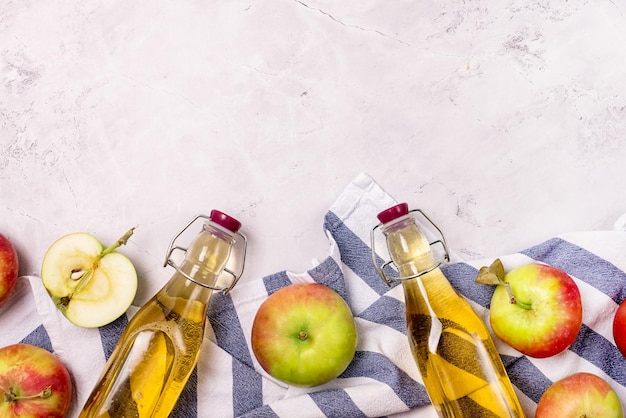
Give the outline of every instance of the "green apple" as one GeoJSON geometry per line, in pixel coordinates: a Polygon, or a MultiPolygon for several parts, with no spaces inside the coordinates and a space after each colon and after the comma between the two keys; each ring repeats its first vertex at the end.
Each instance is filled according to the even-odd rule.
{"type": "Polygon", "coordinates": [[[621,402],[617,394],[605,380],[594,374],[583,372],[578,372],[559,380],[548,387],[538,402],[536,411],[535,418],[578,418],[582,417],[589,418],[624,418],[621,402]]]}
{"type": "Polygon", "coordinates": [[[72,386],[70,374],[64,365],[56,356],[44,349],[30,344],[16,344],[0,348],[0,401],[0,416],[8,418],[35,418],[39,417],[54,418],[64,418],[68,412],[72,396],[72,386]]]}
{"type": "MultiPolygon", "coordinates": [[[[490,323],[493,331],[502,341],[526,355],[537,358],[543,358],[555,355],[567,349],[575,340],[580,330],[582,322],[582,303],[579,290],[573,279],[563,270],[548,265],[533,263],[520,266],[506,273],[496,260],[490,267],[492,275],[498,276],[498,284],[492,296],[490,307],[490,323]]],[[[479,281],[481,274],[485,275],[484,267],[479,274],[479,281]]]]}
{"type": "Polygon", "coordinates": [[[9,240],[4,235],[0,234],[0,307],[4,305],[11,295],[17,282],[19,265],[16,251],[9,240]]]}
{"type": "Polygon", "coordinates": [[[121,245],[124,245],[133,233],[133,228],[112,245],[105,248],[101,242],[92,235],[84,232],[71,233],[60,238],[51,245],[44,256],[41,273],[43,284],[57,307],[70,321],[79,326],[89,328],[103,326],[115,320],[127,310],[135,297],[137,286],[137,274],[133,264],[127,257],[115,250],[121,245]]]}
{"type": "Polygon", "coordinates": [[[268,297],[260,306],[254,319],[251,336],[251,343],[254,355],[263,369],[274,378],[294,386],[309,387],[320,385],[337,377],[346,369],[354,357],[357,341],[357,330],[351,310],[343,298],[329,287],[316,283],[300,283],[289,285],[280,289],[268,297]]]}

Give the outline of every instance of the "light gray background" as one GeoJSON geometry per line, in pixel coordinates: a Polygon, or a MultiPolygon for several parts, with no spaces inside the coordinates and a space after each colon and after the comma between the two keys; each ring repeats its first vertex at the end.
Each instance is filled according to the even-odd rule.
{"type": "Polygon", "coordinates": [[[0,7],[0,231],[11,239],[19,251],[22,274],[38,274],[45,251],[55,239],[70,232],[87,230],[108,244],[132,226],[138,227],[128,246],[121,250],[135,262],[141,281],[137,300],[140,304],[163,284],[173,271],[161,267],[170,238],[196,213],[208,213],[214,206],[239,218],[250,241],[245,280],[252,280],[280,270],[304,271],[329,252],[322,225],[325,212],[347,184],[361,171],[370,174],[391,196],[427,211],[445,232],[451,247],[470,260],[513,252],[568,231],[609,229],[626,208],[625,178],[626,96],[626,7],[621,1],[493,1],[380,1],[253,0],[173,2],[161,1],[112,2],[67,0],[58,2],[1,2],[0,7]]]}

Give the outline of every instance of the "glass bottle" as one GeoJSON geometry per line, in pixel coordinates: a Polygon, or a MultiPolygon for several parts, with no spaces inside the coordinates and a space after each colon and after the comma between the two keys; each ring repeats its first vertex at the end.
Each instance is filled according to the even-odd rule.
{"type": "Polygon", "coordinates": [[[420,210],[409,211],[405,202],[378,213],[378,219],[382,222],[372,229],[372,255],[376,269],[388,286],[396,279],[402,283],[406,307],[407,334],[412,353],[431,401],[440,416],[445,418],[524,417],[524,413],[486,326],[470,305],[452,286],[440,268],[441,261],[434,261],[431,245],[441,244],[445,252],[444,259],[449,259],[444,237],[430,244],[418,226],[413,215],[417,211],[441,233],[438,227],[420,210]],[[391,261],[379,266],[376,258],[375,243],[375,230],[381,226],[391,261]],[[388,278],[384,269],[393,262],[398,271],[398,279],[388,278]]]}
{"type": "Polygon", "coordinates": [[[197,215],[171,241],[165,264],[174,267],[176,271],[171,278],[131,319],[106,365],[105,369],[87,400],[79,417],[165,417],[170,414],[197,362],[204,335],[208,307],[212,293],[221,290],[227,292],[233,287],[243,271],[243,261],[238,275],[225,268],[236,241],[243,244],[242,258],[245,258],[246,238],[237,232],[241,225],[237,220],[215,209],[209,216],[197,215]],[[174,246],[174,241],[200,217],[207,221],[188,249],[174,246]],[[232,284],[226,288],[216,288],[216,282],[223,270],[233,276],[232,284]],[[185,251],[184,261],[179,266],[170,258],[174,250],[185,251]]]}

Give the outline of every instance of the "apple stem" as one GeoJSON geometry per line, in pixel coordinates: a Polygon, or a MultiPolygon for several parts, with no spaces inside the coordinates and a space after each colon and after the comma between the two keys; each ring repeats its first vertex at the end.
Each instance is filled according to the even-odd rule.
{"type": "Polygon", "coordinates": [[[52,395],[52,391],[51,386],[48,386],[39,393],[34,395],[28,396],[19,396],[14,393],[12,388],[7,392],[4,393],[4,402],[14,402],[20,400],[27,399],[42,398],[44,399],[49,397],[52,395]]]}
{"type": "Polygon", "coordinates": [[[505,282],[504,285],[509,296],[510,303],[512,304],[516,304],[516,299],[515,295],[514,295],[510,285],[508,282],[505,282]]]}
{"type": "Polygon", "coordinates": [[[511,304],[514,304],[519,306],[525,309],[531,309],[531,305],[518,301],[513,292],[511,288],[510,283],[504,281],[504,285],[506,289],[509,296],[509,300],[511,304]]]}
{"type": "Polygon", "coordinates": [[[307,339],[308,338],[308,334],[304,331],[300,331],[299,335],[299,339],[303,341],[307,339]]]}
{"type": "Polygon", "coordinates": [[[121,237],[114,243],[108,247],[99,255],[98,260],[102,258],[106,255],[114,251],[119,247],[126,244],[129,238],[133,235],[135,228],[136,227],[134,227],[130,229],[121,237]]]}

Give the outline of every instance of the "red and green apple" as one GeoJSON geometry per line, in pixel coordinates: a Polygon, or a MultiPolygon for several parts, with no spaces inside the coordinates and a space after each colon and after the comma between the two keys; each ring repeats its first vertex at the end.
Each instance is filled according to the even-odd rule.
{"type": "Polygon", "coordinates": [[[0,307],[2,307],[7,301],[11,295],[17,282],[19,264],[17,254],[12,244],[4,235],[0,234],[0,307]]]}
{"type": "Polygon", "coordinates": [[[260,306],[254,319],[251,336],[251,343],[253,352],[261,367],[274,378],[294,386],[309,387],[321,385],[339,376],[348,366],[354,357],[357,343],[357,330],[351,310],[345,300],[336,292],[329,287],[318,283],[299,283],[289,285],[280,289],[268,297],[260,306]]]}
{"type": "Polygon", "coordinates": [[[626,300],[621,302],[616,311],[614,315],[613,322],[613,335],[615,343],[622,355],[626,357],[626,300]]]}
{"type": "Polygon", "coordinates": [[[494,276],[498,279],[491,282],[496,285],[490,304],[490,323],[493,331],[502,341],[526,355],[537,358],[549,357],[562,352],[574,342],[580,330],[582,322],[582,303],[579,290],[573,279],[563,270],[548,265],[533,263],[520,266],[504,274],[500,260],[496,260],[489,268],[483,267],[476,281],[486,284],[490,280],[484,276],[494,276]]]}
{"type": "Polygon", "coordinates": [[[65,417],[70,407],[72,395],[72,386],[70,374],[64,365],[55,355],[44,349],[30,344],[14,344],[0,349],[0,393],[2,397],[0,401],[0,416],[8,418],[36,418],[40,417],[53,418],[61,418],[65,417]]]}
{"type": "Polygon", "coordinates": [[[577,372],[555,382],[544,392],[537,405],[535,418],[578,418],[582,417],[589,418],[624,418],[621,401],[616,393],[606,381],[597,375],[585,372],[577,372]]]}
{"type": "Polygon", "coordinates": [[[103,326],[113,321],[126,312],[135,297],[137,286],[137,273],[131,260],[116,250],[120,245],[124,245],[133,233],[133,229],[107,248],[96,238],[90,234],[82,232],[68,234],[55,241],[48,249],[43,259],[41,272],[43,284],[56,306],[70,321],[79,326],[89,328],[103,326]]]}

